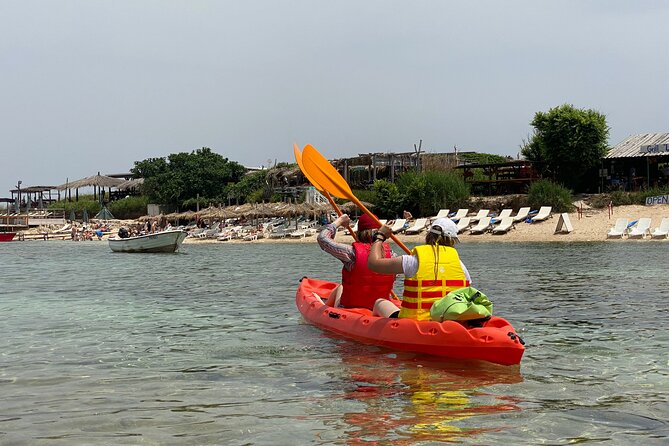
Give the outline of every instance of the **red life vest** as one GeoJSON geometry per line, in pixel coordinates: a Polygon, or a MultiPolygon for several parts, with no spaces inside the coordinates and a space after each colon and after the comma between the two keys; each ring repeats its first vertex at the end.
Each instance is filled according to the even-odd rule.
{"type": "MultiPolygon", "coordinates": [[[[369,253],[371,248],[371,244],[358,242],[354,242],[352,246],[355,252],[355,262],[353,267],[350,272],[345,268],[342,269],[342,283],[343,287],[340,305],[349,308],[367,308],[372,310],[376,300],[380,298],[388,299],[395,280],[395,275],[391,274],[382,274],[376,273],[368,269],[367,264],[369,253]]],[[[388,243],[383,243],[384,253],[385,258],[391,258],[391,250],[388,243]]]]}

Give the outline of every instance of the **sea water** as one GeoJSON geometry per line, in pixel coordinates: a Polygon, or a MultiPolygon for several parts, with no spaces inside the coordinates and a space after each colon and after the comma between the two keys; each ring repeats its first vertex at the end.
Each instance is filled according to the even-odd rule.
{"type": "Polygon", "coordinates": [[[526,341],[527,350],[519,368],[476,362],[450,361],[363,345],[324,332],[303,322],[294,304],[295,292],[302,275],[338,281],[341,265],[313,244],[240,244],[184,245],[180,254],[113,254],[105,242],[25,242],[0,243],[0,445],[63,444],[220,445],[431,444],[521,445],[548,444],[666,445],[669,440],[669,312],[668,243],[631,241],[603,243],[463,244],[457,246],[476,286],[493,300],[495,313],[508,319],[526,341]]]}

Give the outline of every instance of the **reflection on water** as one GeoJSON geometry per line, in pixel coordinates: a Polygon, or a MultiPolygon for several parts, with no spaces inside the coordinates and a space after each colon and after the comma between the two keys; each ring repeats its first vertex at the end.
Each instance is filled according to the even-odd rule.
{"type": "Polygon", "coordinates": [[[608,445],[666,445],[669,437],[669,292],[666,269],[668,243],[461,244],[459,251],[477,286],[494,301],[496,313],[509,320],[528,344],[520,369],[481,363],[451,362],[363,345],[324,333],[301,319],[293,301],[300,276],[339,280],[341,265],[313,244],[275,245],[248,244],[186,245],[175,255],[124,255],[112,253],[104,243],[49,242],[0,243],[0,396],[0,444],[177,444],[181,445],[368,444],[543,444],[602,443],[608,445]]]}
{"type": "Polygon", "coordinates": [[[362,403],[357,411],[343,413],[343,419],[350,427],[346,429],[348,444],[413,444],[417,441],[440,441],[449,442],[462,438],[475,437],[487,431],[504,428],[500,426],[494,427],[485,421],[488,415],[520,410],[512,396],[488,393],[487,388],[497,385],[518,383],[523,380],[518,367],[505,367],[476,361],[468,362],[455,362],[406,353],[391,353],[376,351],[345,342],[338,345],[347,381],[341,384],[346,388],[342,397],[362,403]]]}

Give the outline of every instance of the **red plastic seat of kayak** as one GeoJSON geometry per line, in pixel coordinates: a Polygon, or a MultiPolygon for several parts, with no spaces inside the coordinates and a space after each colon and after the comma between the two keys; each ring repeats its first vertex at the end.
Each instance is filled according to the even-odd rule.
{"type": "Polygon", "coordinates": [[[519,364],[524,352],[524,345],[511,324],[503,318],[493,316],[480,327],[467,327],[462,323],[454,321],[418,321],[404,318],[395,319],[373,316],[371,310],[359,308],[350,309],[326,306],[319,297],[326,298],[338,284],[305,277],[301,281],[296,294],[296,304],[300,312],[308,322],[321,328],[364,343],[382,346],[389,348],[457,359],[468,359],[481,360],[506,365],[519,364]]]}

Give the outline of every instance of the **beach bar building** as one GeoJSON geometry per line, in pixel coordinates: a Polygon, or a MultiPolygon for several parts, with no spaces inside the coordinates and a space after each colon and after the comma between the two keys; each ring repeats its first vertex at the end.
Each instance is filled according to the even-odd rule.
{"type": "Polygon", "coordinates": [[[664,187],[669,185],[669,133],[644,133],[631,136],[610,149],[602,161],[600,172],[602,191],[611,190],[621,190],[634,191],[650,187],[664,187]]]}

